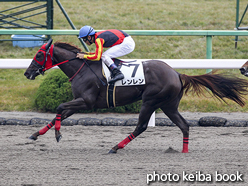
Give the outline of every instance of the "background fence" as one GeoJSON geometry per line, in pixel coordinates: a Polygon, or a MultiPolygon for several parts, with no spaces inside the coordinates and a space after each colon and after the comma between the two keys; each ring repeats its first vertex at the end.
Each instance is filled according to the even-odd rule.
{"type": "MultiPolygon", "coordinates": [[[[157,59],[165,62],[173,68],[176,69],[238,69],[248,60],[246,59],[157,59]]],[[[26,69],[30,64],[32,60],[33,59],[0,59],[0,69],[26,69]]],[[[132,61],[137,60],[135,59],[122,59],[125,61],[132,61]]],[[[149,59],[137,59],[140,60],[144,61],[147,60],[151,60],[149,59]]],[[[57,68],[59,67],[55,67],[53,68],[57,68]]]]}
{"type": "MultiPolygon", "coordinates": [[[[235,31],[223,30],[123,30],[131,35],[138,36],[197,36],[206,36],[206,59],[212,59],[212,42],[213,36],[248,36],[248,31],[241,31],[233,30],[235,31]]],[[[181,59],[183,60],[177,59],[173,60],[161,59],[165,61],[174,68],[239,68],[242,64],[246,62],[246,59],[239,60],[235,59],[231,60],[207,60],[209,61],[203,60],[187,60],[181,59]]],[[[13,35],[11,34],[20,35],[78,35],[79,30],[24,30],[0,29],[0,35],[13,35]]],[[[5,59],[0,60],[0,68],[14,68],[14,65],[16,65],[16,68],[26,68],[28,60],[30,64],[30,59],[27,60],[5,59]]],[[[100,31],[99,29],[95,31],[100,31]]]]}
{"type": "MultiPolygon", "coordinates": [[[[211,60],[212,56],[212,40],[213,36],[248,36],[248,32],[246,31],[239,31],[235,30],[231,31],[227,30],[123,30],[126,32],[131,35],[138,36],[205,36],[206,38],[206,58],[211,60]]],[[[78,35],[79,31],[80,30],[16,30],[12,30],[0,29],[0,35],[10,35],[14,34],[19,35],[78,35]]],[[[101,30],[97,30],[95,31],[99,31],[101,30]]]]}

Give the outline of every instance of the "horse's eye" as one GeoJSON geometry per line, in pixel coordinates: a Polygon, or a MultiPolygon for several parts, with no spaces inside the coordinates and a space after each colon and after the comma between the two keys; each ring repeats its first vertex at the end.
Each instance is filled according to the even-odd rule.
{"type": "Polygon", "coordinates": [[[41,52],[40,52],[36,54],[36,60],[42,62],[44,58],[44,54],[41,52]]]}

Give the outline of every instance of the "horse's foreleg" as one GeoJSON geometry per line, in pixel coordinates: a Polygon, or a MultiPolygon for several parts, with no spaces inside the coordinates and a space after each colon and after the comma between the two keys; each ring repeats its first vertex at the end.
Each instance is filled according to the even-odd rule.
{"type": "MultiPolygon", "coordinates": [[[[56,128],[56,122],[57,116],[56,118],[51,121],[51,122],[41,129],[30,136],[29,139],[36,140],[37,140],[38,136],[43,135],[50,129],[55,125],[56,128]]],[[[64,111],[63,111],[60,118],[60,122],[62,121],[73,114],[74,113],[76,112],[72,110],[66,110],[64,111]]],[[[61,139],[62,136],[60,132],[58,131],[60,130],[55,130],[55,134],[57,141],[61,139]]],[[[60,123],[59,125],[61,125],[60,123]]],[[[58,126],[58,123],[57,124],[58,126]]],[[[60,126],[59,127],[60,129],[60,126]]]]}
{"type": "Polygon", "coordinates": [[[58,143],[61,140],[62,136],[60,132],[61,124],[62,121],[75,113],[75,110],[63,110],[61,114],[57,114],[55,120],[55,137],[58,143]]]}
{"type": "Polygon", "coordinates": [[[154,110],[147,106],[146,106],[147,108],[146,109],[143,102],[143,105],[142,105],[139,117],[139,120],[137,125],[133,133],[132,133],[122,141],[112,148],[109,152],[110,153],[117,153],[117,150],[120,149],[124,148],[126,145],[143,132],[147,129],[148,123],[151,116],[154,110]]]}
{"type": "Polygon", "coordinates": [[[41,135],[45,134],[46,132],[54,126],[55,120],[52,120],[51,122],[37,132],[33,134],[29,137],[29,139],[36,140],[37,140],[38,136],[41,135]]]}
{"type": "Polygon", "coordinates": [[[86,105],[83,98],[78,98],[71,101],[64,103],[60,104],[58,108],[57,109],[57,114],[55,120],[55,137],[58,143],[61,140],[62,136],[60,132],[61,125],[61,121],[75,113],[75,111],[86,108],[86,105]]]}
{"type": "Polygon", "coordinates": [[[62,137],[62,136],[60,132],[61,124],[61,120],[62,122],[61,118],[61,114],[57,114],[55,120],[55,137],[58,143],[61,139],[62,137]]]}
{"type": "Polygon", "coordinates": [[[61,114],[57,114],[55,120],[55,137],[58,143],[61,140],[62,136],[60,132],[61,124],[62,121],[75,113],[75,110],[63,110],[61,114]]]}

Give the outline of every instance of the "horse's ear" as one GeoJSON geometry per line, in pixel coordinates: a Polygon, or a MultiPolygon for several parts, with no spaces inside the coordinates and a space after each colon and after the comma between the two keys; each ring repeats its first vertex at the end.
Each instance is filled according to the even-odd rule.
{"type": "Polygon", "coordinates": [[[50,38],[47,43],[46,48],[47,51],[50,47],[53,41],[53,40],[54,39],[50,38]]]}

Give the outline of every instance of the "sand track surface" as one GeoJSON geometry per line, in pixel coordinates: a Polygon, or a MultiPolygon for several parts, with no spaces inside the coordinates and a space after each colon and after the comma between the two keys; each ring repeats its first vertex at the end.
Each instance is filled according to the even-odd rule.
{"type": "Polygon", "coordinates": [[[154,172],[158,175],[155,180],[150,182],[150,185],[247,185],[248,173],[247,161],[248,137],[248,128],[244,127],[192,127],[190,130],[189,153],[185,154],[179,153],[182,149],[182,132],[176,127],[150,127],[142,134],[130,143],[123,149],[119,150],[117,154],[108,154],[108,151],[119,142],[125,138],[134,130],[134,126],[62,126],[61,130],[63,137],[61,141],[57,143],[54,136],[54,129],[52,129],[44,135],[39,137],[37,141],[33,141],[28,139],[30,135],[39,130],[42,126],[15,126],[0,126],[1,134],[0,139],[0,186],[13,185],[32,185],[36,186],[51,185],[51,186],[74,185],[122,185],[126,186],[133,185],[147,185],[147,178],[151,179],[154,172]],[[236,175],[238,171],[243,181],[216,182],[215,177],[216,170],[219,174],[236,175]],[[208,174],[212,177],[212,181],[190,181],[183,177],[183,172],[186,174],[195,174],[199,171],[207,176],[208,174]],[[165,175],[170,174],[179,175],[180,179],[178,182],[165,181],[165,175]]]}

